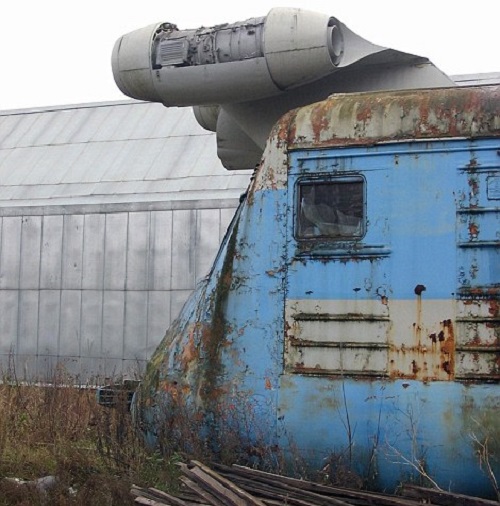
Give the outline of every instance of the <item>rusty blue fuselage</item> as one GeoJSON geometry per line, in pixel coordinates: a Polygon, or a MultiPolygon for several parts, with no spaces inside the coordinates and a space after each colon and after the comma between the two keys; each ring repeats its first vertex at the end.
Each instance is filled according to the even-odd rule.
{"type": "Polygon", "coordinates": [[[371,487],[392,491],[401,481],[418,479],[450,490],[487,497],[495,495],[492,477],[500,473],[500,354],[499,309],[500,91],[498,86],[334,95],[325,101],[289,112],[275,125],[262,159],[207,278],[200,284],[154,354],[136,400],[147,430],[158,437],[162,426],[174,427],[172,434],[181,435],[184,426],[222,447],[232,434],[239,438],[239,450],[261,456],[282,454],[334,472],[347,468],[371,487]]]}

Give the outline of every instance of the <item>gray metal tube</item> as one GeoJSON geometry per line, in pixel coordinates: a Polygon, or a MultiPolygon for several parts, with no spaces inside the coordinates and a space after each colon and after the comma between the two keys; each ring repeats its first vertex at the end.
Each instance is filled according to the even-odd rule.
{"type": "Polygon", "coordinates": [[[344,53],[341,23],[327,15],[298,9],[273,8],[266,17],[250,19],[246,21],[195,30],[179,30],[171,23],[153,25],[122,36],[115,45],[112,58],[113,73],[118,86],[128,96],[145,100],[160,101],[167,105],[195,105],[218,104],[256,100],[277,95],[286,90],[318,79],[334,71],[341,62],[344,53]]]}

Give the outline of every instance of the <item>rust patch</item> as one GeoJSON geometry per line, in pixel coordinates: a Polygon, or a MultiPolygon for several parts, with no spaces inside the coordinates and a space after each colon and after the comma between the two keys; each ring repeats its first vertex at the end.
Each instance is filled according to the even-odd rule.
{"type": "Polygon", "coordinates": [[[475,208],[479,206],[479,201],[478,196],[480,191],[479,184],[479,180],[476,174],[469,174],[468,180],[469,190],[469,205],[471,208],[475,208]]]}
{"type": "Polygon", "coordinates": [[[326,100],[301,109],[300,115],[288,118],[296,123],[291,125],[288,138],[292,149],[304,147],[319,148],[341,145],[362,145],[411,139],[424,139],[452,137],[464,137],[473,138],[500,134],[500,113],[498,107],[500,96],[500,86],[465,87],[418,90],[387,91],[364,93],[334,94],[326,100]],[[313,125],[312,133],[309,125],[313,125]]]}
{"type": "Polygon", "coordinates": [[[321,142],[324,132],[328,130],[330,123],[330,119],[327,113],[328,111],[328,102],[319,103],[317,107],[313,109],[311,116],[311,124],[313,132],[313,135],[315,142],[321,142]]]}
{"type": "Polygon", "coordinates": [[[500,301],[496,300],[490,300],[488,304],[488,313],[493,317],[499,317],[500,301]]]}
{"type": "Polygon", "coordinates": [[[182,351],[181,360],[182,365],[185,371],[188,369],[190,363],[191,363],[199,358],[199,353],[195,343],[195,336],[194,338],[195,331],[194,327],[190,329],[189,334],[188,340],[182,351]]]}
{"type": "Polygon", "coordinates": [[[479,228],[478,224],[471,222],[470,222],[468,226],[469,235],[469,239],[472,241],[477,240],[479,235],[479,228]]]}
{"type": "Polygon", "coordinates": [[[439,328],[427,334],[427,341],[423,336],[424,327],[422,313],[422,294],[425,290],[425,285],[417,285],[414,290],[417,296],[416,305],[416,320],[413,324],[413,341],[409,345],[401,344],[399,347],[391,344],[389,358],[389,374],[391,378],[401,378],[431,381],[453,380],[455,376],[455,334],[452,319],[445,319],[439,322],[439,328]]]}

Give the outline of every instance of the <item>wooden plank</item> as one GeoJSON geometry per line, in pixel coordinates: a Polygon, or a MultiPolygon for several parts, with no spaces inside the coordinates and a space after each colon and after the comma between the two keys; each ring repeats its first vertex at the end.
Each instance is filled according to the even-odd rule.
{"type": "Polygon", "coordinates": [[[192,460],[191,463],[202,470],[202,471],[216,480],[227,488],[233,492],[238,496],[246,501],[244,504],[248,506],[265,506],[265,504],[261,501],[250,494],[225,477],[221,475],[212,469],[198,461],[192,460]]]}
{"type": "MultiPolygon", "coordinates": [[[[305,490],[283,483],[276,482],[274,485],[267,483],[266,497],[270,496],[274,498],[280,498],[285,500],[289,504],[306,505],[306,504],[338,506],[353,506],[352,502],[337,498],[316,493],[311,491],[305,490]]],[[[255,481],[249,481],[248,486],[249,490],[254,493],[258,493],[263,490],[262,483],[255,481]]]]}
{"type": "Polygon", "coordinates": [[[164,506],[169,503],[160,502],[162,503],[144,497],[138,496],[135,500],[134,502],[145,506],[164,506]]]}
{"type": "Polygon", "coordinates": [[[301,506],[318,505],[345,506],[353,506],[353,503],[331,497],[325,496],[309,491],[300,489],[283,483],[277,482],[273,483],[249,478],[238,477],[234,478],[239,481],[241,486],[251,493],[257,494],[265,504],[269,498],[279,500],[286,504],[301,506]]]}
{"type": "Polygon", "coordinates": [[[142,498],[150,500],[158,504],[173,506],[186,506],[186,502],[176,497],[166,493],[157,489],[151,488],[146,489],[138,487],[133,485],[131,490],[131,494],[137,496],[138,498],[142,498]]]}
{"type": "Polygon", "coordinates": [[[246,501],[220,483],[214,478],[206,473],[198,467],[195,467],[190,470],[194,480],[204,488],[209,490],[213,495],[217,496],[223,506],[246,506],[246,501]]]}
{"type": "MultiPolygon", "coordinates": [[[[325,497],[335,497],[347,499],[362,499],[366,505],[375,506],[419,506],[420,502],[404,498],[371,492],[362,491],[351,489],[322,485],[314,482],[287,477],[249,468],[244,466],[234,465],[227,469],[235,473],[239,473],[250,478],[272,484],[281,483],[293,486],[303,490],[307,490],[325,495],[325,497]]],[[[216,468],[221,469],[218,464],[216,468]]]]}
{"type": "Polygon", "coordinates": [[[214,506],[220,506],[221,502],[215,497],[186,476],[181,476],[181,481],[194,492],[202,499],[207,502],[207,504],[214,506]]]}
{"type": "Polygon", "coordinates": [[[402,495],[415,498],[428,500],[432,501],[432,504],[443,506],[499,506],[499,502],[475,497],[458,494],[440,490],[427,488],[409,484],[402,486],[402,495]]]}
{"type": "Polygon", "coordinates": [[[284,503],[293,506],[419,506],[423,503],[444,506],[499,506],[499,502],[408,484],[402,487],[403,497],[359,490],[323,485],[315,482],[297,479],[236,465],[229,467],[218,464],[212,464],[217,471],[194,459],[189,465],[179,464],[182,474],[180,479],[186,488],[184,492],[174,496],[154,488],[145,489],[132,485],[131,493],[136,496],[136,503],[146,506],[170,505],[175,506],[277,506],[284,503]]]}

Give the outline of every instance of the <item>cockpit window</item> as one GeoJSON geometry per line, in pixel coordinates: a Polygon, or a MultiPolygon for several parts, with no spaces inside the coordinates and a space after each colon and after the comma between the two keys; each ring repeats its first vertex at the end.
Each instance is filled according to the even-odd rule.
{"type": "Polygon", "coordinates": [[[297,231],[298,239],[305,239],[354,240],[363,236],[365,232],[364,208],[365,182],[363,177],[352,177],[348,178],[338,178],[327,181],[308,181],[300,182],[298,186],[298,194],[297,231]]]}

